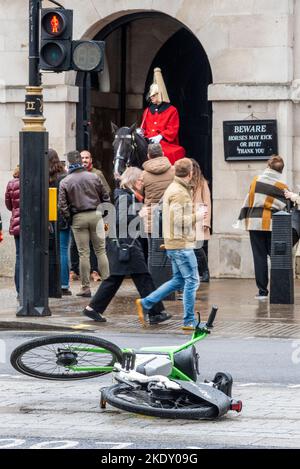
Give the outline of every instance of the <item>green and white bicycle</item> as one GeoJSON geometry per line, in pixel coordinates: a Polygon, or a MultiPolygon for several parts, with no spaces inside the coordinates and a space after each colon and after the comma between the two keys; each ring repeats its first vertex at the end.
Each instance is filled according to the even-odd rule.
{"type": "Polygon", "coordinates": [[[230,410],[241,412],[243,402],[232,399],[232,376],[228,373],[218,372],[212,381],[197,382],[199,371],[199,356],[194,345],[206,337],[211,331],[218,307],[213,307],[207,322],[200,323],[200,316],[190,341],[179,346],[147,347],[135,350],[129,348],[121,349],[115,344],[100,338],[82,335],[58,335],[34,339],[17,347],[11,354],[11,364],[19,372],[32,377],[53,380],[76,380],[97,377],[113,372],[114,384],[101,389],[100,407],[105,408],[107,403],[125,411],[164,418],[187,419],[212,419],[220,417],[230,410]]]}

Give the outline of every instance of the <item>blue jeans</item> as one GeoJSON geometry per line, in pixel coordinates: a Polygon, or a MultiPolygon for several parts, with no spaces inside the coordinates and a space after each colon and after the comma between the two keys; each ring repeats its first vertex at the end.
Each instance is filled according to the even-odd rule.
{"type": "Polygon", "coordinates": [[[183,290],[183,295],[184,317],[183,319],[184,325],[196,324],[194,316],[194,311],[196,295],[196,292],[200,284],[198,271],[197,260],[193,249],[185,249],[181,250],[167,250],[167,254],[171,261],[173,275],[172,279],[162,285],[156,290],[146,297],[142,299],[142,307],[149,310],[155,304],[160,301],[174,291],[183,290]]]}
{"type": "Polygon", "coordinates": [[[61,273],[61,288],[68,289],[69,287],[69,250],[70,232],[70,228],[65,230],[61,230],[59,234],[60,236],[60,253],[61,273]]]}

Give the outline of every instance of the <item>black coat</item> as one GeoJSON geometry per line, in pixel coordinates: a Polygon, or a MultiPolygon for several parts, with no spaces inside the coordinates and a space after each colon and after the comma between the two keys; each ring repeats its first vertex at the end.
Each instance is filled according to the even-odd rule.
{"type": "MultiPolygon", "coordinates": [[[[120,229],[125,230],[133,219],[135,219],[137,215],[135,212],[135,204],[138,202],[134,195],[131,191],[123,189],[116,189],[114,193],[114,197],[116,213],[116,230],[117,238],[107,238],[107,254],[110,266],[110,275],[128,275],[136,273],[147,273],[148,271],[143,249],[140,240],[130,236],[124,237],[125,232],[120,234],[124,236],[119,238],[120,229]],[[129,245],[130,257],[129,261],[120,261],[119,252],[123,245],[129,245]]],[[[142,222],[140,218],[140,223],[142,222]]]]}

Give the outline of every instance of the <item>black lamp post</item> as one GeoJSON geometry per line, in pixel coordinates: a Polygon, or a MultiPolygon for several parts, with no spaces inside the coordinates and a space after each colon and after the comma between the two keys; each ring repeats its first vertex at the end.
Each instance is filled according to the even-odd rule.
{"type": "Polygon", "coordinates": [[[48,303],[48,236],[48,187],[49,183],[48,162],[48,134],[44,126],[43,107],[43,99],[39,67],[39,16],[41,0],[29,0],[29,83],[26,89],[24,126],[20,134],[20,198],[21,220],[20,243],[20,306],[17,312],[17,316],[47,316],[51,315],[48,303]]]}

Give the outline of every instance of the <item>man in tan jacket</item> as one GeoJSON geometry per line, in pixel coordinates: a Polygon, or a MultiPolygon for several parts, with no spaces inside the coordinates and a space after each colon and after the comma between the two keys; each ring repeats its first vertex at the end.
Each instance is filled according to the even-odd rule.
{"type": "Polygon", "coordinates": [[[143,323],[144,311],[150,309],[153,305],[167,296],[174,291],[183,290],[183,303],[184,307],[183,330],[192,330],[196,323],[194,315],[194,310],[196,294],[199,284],[199,277],[196,257],[194,252],[195,244],[195,226],[196,222],[204,217],[205,213],[203,206],[194,213],[191,193],[190,182],[193,174],[192,167],[192,162],[187,158],[179,159],[175,164],[175,176],[174,181],[167,189],[164,195],[163,202],[163,230],[165,246],[167,254],[171,261],[173,277],[145,298],[136,300],[139,318],[143,323]]]}

